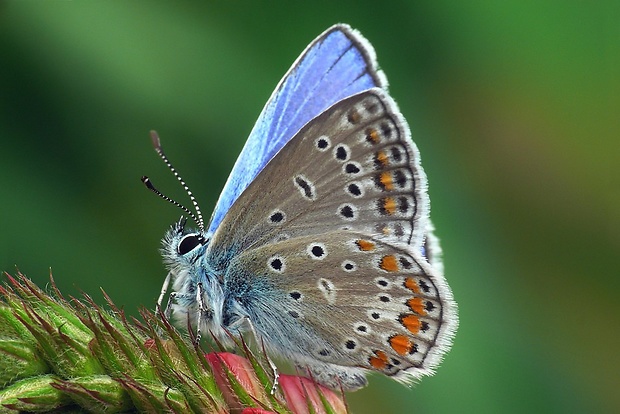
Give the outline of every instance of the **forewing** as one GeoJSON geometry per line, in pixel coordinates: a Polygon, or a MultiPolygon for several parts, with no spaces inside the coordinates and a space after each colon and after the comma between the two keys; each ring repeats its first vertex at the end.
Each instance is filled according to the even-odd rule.
{"type": "Polygon", "coordinates": [[[376,88],[342,100],[310,122],[277,154],[251,184],[232,207],[214,236],[209,247],[209,261],[215,269],[224,269],[231,258],[247,249],[285,239],[342,229],[359,232],[389,242],[409,244],[420,250],[428,227],[428,199],[426,191],[426,178],[419,162],[419,154],[409,135],[409,129],[393,101],[385,91],[376,88]]]}
{"type": "Polygon", "coordinates": [[[215,231],[230,207],[268,162],[294,135],[302,126],[339,100],[370,88],[387,86],[383,73],[378,70],[373,48],[358,32],[343,24],[339,24],[328,29],[310,44],[282,79],[264,108],[236,162],[214,210],[209,226],[209,232],[215,231]]]}

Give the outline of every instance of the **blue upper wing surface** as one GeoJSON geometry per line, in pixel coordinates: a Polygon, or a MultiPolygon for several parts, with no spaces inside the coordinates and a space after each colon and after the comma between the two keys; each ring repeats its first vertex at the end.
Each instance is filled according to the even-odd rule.
{"type": "Polygon", "coordinates": [[[387,82],[383,74],[377,67],[373,48],[358,32],[343,24],[339,24],[331,27],[311,43],[293,65],[282,79],[264,108],[235,164],[215,207],[209,226],[208,233],[214,232],[231,206],[271,159],[303,126],[335,103],[349,96],[374,87],[387,88],[387,82]]]}

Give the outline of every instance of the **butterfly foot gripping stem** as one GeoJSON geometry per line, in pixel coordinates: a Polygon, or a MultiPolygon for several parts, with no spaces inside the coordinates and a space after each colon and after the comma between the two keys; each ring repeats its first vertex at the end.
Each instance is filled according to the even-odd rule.
{"type": "Polygon", "coordinates": [[[197,285],[196,294],[196,300],[198,304],[198,311],[196,331],[195,344],[197,346],[199,346],[201,338],[201,327],[205,321],[204,320],[206,309],[204,301],[204,290],[203,285],[200,281],[197,285]]]}

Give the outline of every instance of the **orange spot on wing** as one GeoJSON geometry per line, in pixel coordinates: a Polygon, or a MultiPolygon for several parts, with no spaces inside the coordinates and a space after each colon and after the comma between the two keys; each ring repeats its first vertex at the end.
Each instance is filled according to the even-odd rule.
{"type": "Polygon", "coordinates": [[[398,271],[398,266],[396,258],[394,255],[387,255],[383,257],[382,258],[379,265],[381,269],[390,272],[398,271]]]}
{"type": "Polygon", "coordinates": [[[411,340],[404,335],[394,335],[389,340],[390,345],[394,351],[401,355],[406,355],[410,353],[412,349],[413,344],[411,340]]]}
{"type": "Polygon", "coordinates": [[[372,242],[365,240],[361,239],[356,241],[357,246],[358,246],[361,251],[370,251],[374,250],[375,246],[376,245],[372,242]]]}
{"type": "Polygon", "coordinates": [[[420,289],[418,285],[414,279],[410,277],[407,277],[405,280],[404,285],[405,287],[413,292],[418,294],[420,293],[420,289]]]}
{"type": "Polygon", "coordinates": [[[396,208],[396,201],[391,197],[387,197],[383,199],[383,207],[386,212],[391,215],[395,214],[396,208]]]}
{"type": "Polygon", "coordinates": [[[366,130],[366,132],[367,140],[375,144],[379,142],[380,138],[377,130],[373,128],[370,128],[366,130]]]}
{"type": "Polygon", "coordinates": [[[420,298],[415,297],[410,299],[406,302],[410,309],[416,313],[420,315],[425,315],[426,313],[425,309],[424,308],[424,304],[421,298],[420,298]]]}
{"type": "Polygon", "coordinates": [[[381,150],[376,153],[376,161],[381,167],[385,167],[388,166],[388,161],[389,159],[386,153],[384,153],[386,152],[381,150]]]}
{"type": "Polygon", "coordinates": [[[354,109],[349,112],[348,117],[349,122],[353,124],[357,124],[361,119],[361,117],[358,111],[354,109]]]}
{"type": "Polygon", "coordinates": [[[414,315],[410,314],[411,315],[405,315],[401,316],[400,321],[404,327],[410,331],[411,333],[415,334],[419,333],[419,332],[421,325],[419,318],[414,315]]]}
{"type": "Polygon", "coordinates": [[[374,368],[378,370],[384,370],[388,363],[388,359],[386,354],[382,351],[376,350],[378,351],[374,351],[375,355],[370,357],[369,360],[370,365],[374,368]]]}
{"type": "Polygon", "coordinates": [[[394,187],[391,173],[386,171],[387,172],[382,172],[379,177],[379,180],[381,184],[385,190],[390,191],[394,189],[394,187]]]}

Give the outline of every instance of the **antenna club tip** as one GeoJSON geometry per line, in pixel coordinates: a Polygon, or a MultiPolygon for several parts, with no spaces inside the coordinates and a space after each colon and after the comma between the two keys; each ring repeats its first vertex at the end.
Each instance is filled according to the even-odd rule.
{"type": "Polygon", "coordinates": [[[151,130],[150,132],[150,136],[152,141],[153,147],[157,150],[161,149],[161,144],[160,139],[157,132],[155,130],[151,130]]]}
{"type": "Polygon", "coordinates": [[[141,179],[142,182],[147,188],[152,189],[153,187],[153,186],[148,176],[142,176],[141,179]]]}

